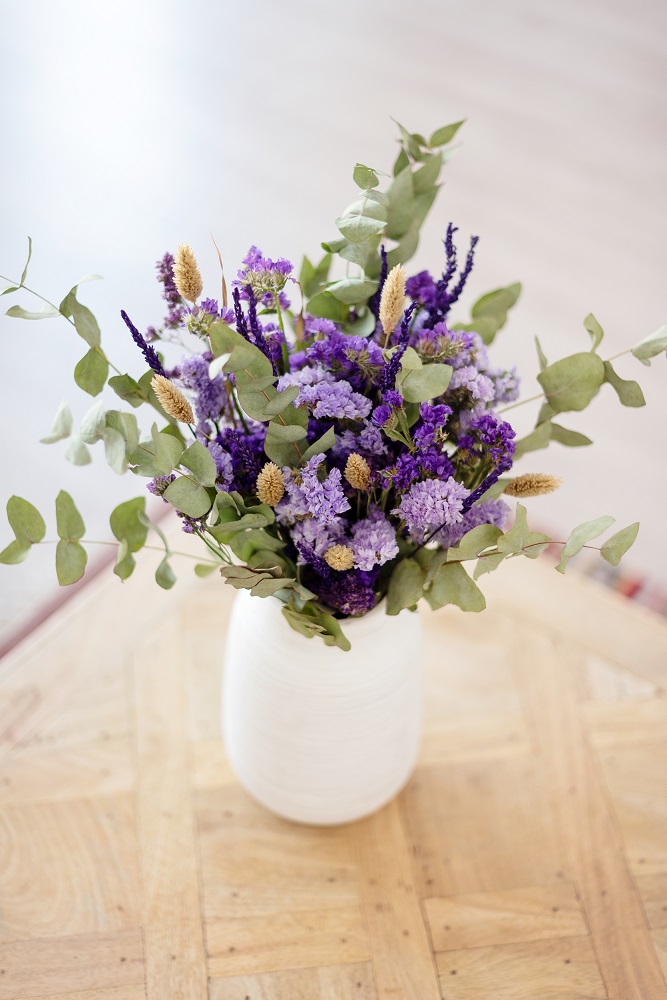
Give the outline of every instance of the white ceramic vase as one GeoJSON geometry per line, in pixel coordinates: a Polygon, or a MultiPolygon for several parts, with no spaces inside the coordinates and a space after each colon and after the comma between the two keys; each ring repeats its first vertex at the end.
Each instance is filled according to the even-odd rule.
{"type": "Polygon", "coordinates": [[[246,591],[239,591],[235,599],[228,630],[223,687],[223,735],[229,761],[241,784],[260,803],[282,817],[307,824],[332,825],[354,821],[379,809],[397,794],[413,772],[419,751],[422,719],[421,652],[421,622],[418,614],[407,611],[390,618],[380,606],[364,617],[345,621],[342,626],[353,647],[348,653],[326,645],[317,638],[308,639],[291,629],[281,613],[281,603],[275,598],[255,599],[246,591]]]}

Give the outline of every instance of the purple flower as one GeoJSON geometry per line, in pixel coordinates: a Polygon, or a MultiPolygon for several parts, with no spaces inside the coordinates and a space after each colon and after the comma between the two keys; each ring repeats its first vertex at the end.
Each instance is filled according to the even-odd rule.
{"type": "MultiPolygon", "coordinates": [[[[169,475],[156,477],[149,481],[146,486],[147,490],[156,496],[162,497],[167,488],[177,477],[173,473],[169,475]]],[[[166,503],[169,501],[165,500],[163,501],[166,503]]]]}
{"type": "Polygon", "coordinates": [[[427,307],[431,306],[435,304],[435,282],[428,271],[422,271],[408,279],[406,283],[406,294],[412,299],[427,307]]]}
{"type": "Polygon", "coordinates": [[[469,451],[480,457],[489,456],[494,464],[509,462],[510,466],[515,448],[515,432],[509,423],[501,420],[493,413],[485,413],[471,419],[467,433],[461,435],[457,441],[459,449],[469,451]]]}
{"type": "Polygon", "coordinates": [[[378,427],[383,427],[388,422],[392,415],[392,410],[391,406],[384,404],[376,407],[373,412],[371,418],[373,423],[378,427]]]}
{"type": "Polygon", "coordinates": [[[491,524],[502,528],[504,524],[510,509],[508,505],[500,499],[487,499],[476,503],[465,512],[461,521],[457,524],[443,528],[434,538],[442,548],[448,548],[458,544],[469,531],[482,524],[491,524]]]}
{"type": "Polygon", "coordinates": [[[227,398],[227,382],[225,376],[219,373],[212,381],[209,376],[209,364],[202,355],[196,354],[184,358],[179,367],[179,378],[184,388],[194,391],[195,395],[195,411],[198,423],[202,424],[207,420],[217,421],[224,409],[227,398]]]}
{"type": "Polygon", "coordinates": [[[368,575],[361,571],[351,571],[344,573],[337,573],[334,578],[320,580],[312,585],[323,602],[333,609],[338,611],[347,616],[360,616],[368,612],[375,606],[376,598],[373,586],[369,582],[368,575]]]}
{"type": "Polygon", "coordinates": [[[264,444],[266,433],[266,427],[260,423],[247,420],[251,433],[246,434],[232,428],[224,428],[217,438],[217,443],[231,456],[234,479],[230,487],[244,494],[254,495],[256,487],[256,480],[266,460],[264,453],[264,444]]]}
{"type": "Polygon", "coordinates": [[[398,492],[403,492],[420,477],[420,468],[415,458],[407,452],[400,454],[394,465],[380,470],[377,475],[381,488],[386,489],[393,487],[398,492]]]}
{"type": "Polygon", "coordinates": [[[322,559],[328,548],[340,541],[344,533],[344,525],[341,518],[332,523],[324,524],[314,518],[309,517],[296,523],[291,530],[291,536],[300,556],[299,562],[313,563],[313,558],[322,559]]]}
{"type": "Polygon", "coordinates": [[[181,326],[188,307],[183,302],[176,286],[173,274],[173,268],[174,260],[173,255],[167,252],[156,264],[159,282],[163,285],[162,297],[169,307],[168,313],[164,320],[164,329],[176,329],[181,326]]]}
{"type": "Polygon", "coordinates": [[[381,510],[375,508],[368,517],[355,523],[351,530],[352,539],[351,544],[355,559],[355,568],[370,572],[375,566],[380,566],[398,555],[399,550],[396,540],[396,531],[381,510]]]}
{"type": "Polygon", "coordinates": [[[446,481],[438,480],[430,480],[414,483],[402,498],[398,507],[390,512],[405,521],[408,533],[415,540],[421,542],[432,532],[444,525],[448,526],[458,523],[462,518],[463,503],[470,491],[450,476],[446,481]]]}
{"type": "Polygon", "coordinates": [[[368,416],[372,404],[370,400],[361,394],[354,391],[348,381],[342,381],[331,383],[323,381],[315,385],[304,386],[294,402],[294,406],[305,405],[312,409],[313,414],[317,419],[332,418],[343,420],[359,420],[368,416]]]}
{"type": "Polygon", "coordinates": [[[465,390],[473,400],[478,400],[484,402],[491,402],[494,398],[494,387],[490,378],[471,366],[455,369],[448,388],[448,393],[459,389],[465,390]]]}
{"type": "Polygon", "coordinates": [[[338,437],[332,453],[336,459],[342,461],[354,452],[361,453],[367,457],[380,456],[387,454],[387,447],[380,429],[372,423],[365,421],[361,431],[357,432],[350,430],[346,430],[338,437]]]}
{"type": "Polygon", "coordinates": [[[216,485],[221,491],[227,491],[231,488],[234,478],[234,472],[232,459],[230,453],[225,451],[219,443],[215,442],[207,442],[206,445],[215,462],[218,474],[216,485]]]}
{"type": "Polygon", "coordinates": [[[269,301],[273,302],[273,294],[281,291],[293,269],[293,264],[282,257],[275,261],[269,258],[264,257],[261,250],[253,246],[243,260],[246,267],[239,270],[235,284],[240,285],[248,285],[257,296],[270,295],[269,301]]]}
{"type": "Polygon", "coordinates": [[[287,496],[276,506],[276,512],[282,523],[290,523],[299,518],[311,516],[324,525],[336,524],[340,515],[351,507],[342,490],[342,476],[339,469],[333,468],[322,481],[318,476],[318,469],[326,457],[322,454],[318,454],[309,460],[300,471],[300,481],[297,481],[289,468],[283,468],[287,496]]]}
{"type": "Polygon", "coordinates": [[[148,344],[133,324],[125,311],[121,309],[121,316],[124,322],[130,331],[132,338],[140,349],[149,367],[159,375],[165,376],[165,371],[155,349],[148,344]]]}
{"type": "Polygon", "coordinates": [[[382,393],[383,402],[393,407],[398,408],[402,407],[403,403],[403,398],[400,393],[395,390],[387,390],[382,393]]]}
{"type": "Polygon", "coordinates": [[[497,369],[488,370],[486,373],[493,383],[494,392],[493,405],[503,404],[515,401],[519,397],[520,387],[520,380],[515,367],[513,367],[509,370],[497,369]]]}

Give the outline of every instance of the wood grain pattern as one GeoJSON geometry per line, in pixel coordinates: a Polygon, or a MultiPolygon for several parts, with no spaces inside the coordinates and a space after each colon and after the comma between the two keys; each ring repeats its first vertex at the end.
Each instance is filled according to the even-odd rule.
{"type": "MultiPolygon", "coordinates": [[[[97,644],[113,644],[113,622],[92,609],[108,599],[102,583],[94,584],[82,613],[53,624],[54,661],[44,634],[15,653],[13,669],[0,672],[0,697],[10,738],[0,773],[0,1000],[204,1000],[527,1000],[667,1000],[667,743],[663,730],[667,660],[660,675],[657,658],[667,627],[576,578],[561,580],[564,611],[575,602],[594,617],[600,600],[630,637],[615,660],[606,641],[596,650],[594,622],[580,641],[558,622],[557,608],[528,615],[506,597],[483,617],[425,612],[427,720],[421,764],[399,799],[361,823],[330,829],[309,828],[279,820],[254,803],[237,784],[225,757],[218,729],[222,639],[218,623],[229,611],[216,580],[182,591],[166,624],[143,624],[143,639],[130,651],[80,665],[64,690],[48,690],[61,677],[65,645],[76,646],[89,621],[98,631],[97,644]],[[41,706],[26,710],[28,688],[34,683],[41,706]],[[636,632],[637,660],[631,664],[627,651],[636,632]]],[[[533,587],[552,600],[551,569],[527,565],[533,587]]]]}

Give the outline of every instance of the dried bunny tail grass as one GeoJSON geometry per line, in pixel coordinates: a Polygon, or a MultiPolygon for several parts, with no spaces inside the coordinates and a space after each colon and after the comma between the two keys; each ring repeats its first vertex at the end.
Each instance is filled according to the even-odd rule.
{"type": "Polygon", "coordinates": [[[201,295],[203,288],[203,281],[194,252],[188,244],[180,244],[176,252],[173,267],[174,280],[178,291],[182,298],[194,303],[201,295]]]}
{"type": "Polygon", "coordinates": [[[383,331],[388,338],[403,317],[405,300],[406,272],[400,263],[393,268],[388,275],[383,288],[380,303],[379,316],[383,331]]]}
{"type": "Polygon", "coordinates": [[[151,384],[159,401],[166,413],[181,422],[189,424],[194,424],[194,415],[190,404],[182,392],[167,378],[156,373],[151,380],[151,384]]]}
{"type": "Polygon", "coordinates": [[[264,465],[257,478],[256,483],[256,491],[259,501],[274,508],[282,498],[285,492],[285,484],[283,472],[275,463],[269,462],[264,465]]]}
{"type": "Polygon", "coordinates": [[[549,494],[558,489],[561,484],[561,480],[549,474],[539,473],[526,473],[510,481],[505,487],[503,491],[506,495],[519,498],[549,494]]]}
{"type": "Polygon", "coordinates": [[[366,490],[370,476],[370,468],[366,460],[360,454],[352,453],[347,460],[344,475],[349,484],[355,489],[362,490],[366,490]]]}
{"type": "Polygon", "coordinates": [[[325,562],[334,570],[343,571],[351,569],[354,564],[354,554],[352,549],[345,545],[336,544],[327,549],[324,555],[325,562]]]}

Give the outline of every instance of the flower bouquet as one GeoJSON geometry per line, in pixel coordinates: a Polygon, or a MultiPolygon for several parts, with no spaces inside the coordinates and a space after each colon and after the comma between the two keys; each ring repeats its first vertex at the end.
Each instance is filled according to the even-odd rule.
{"type": "MultiPolygon", "coordinates": [[[[148,480],[145,488],[175,509],[185,531],[201,539],[203,557],[197,575],[219,571],[228,583],[257,597],[277,597],[291,629],[347,651],[346,619],[363,616],[382,601],[389,616],[415,607],[423,596],[434,609],[452,603],[467,611],[482,611],[485,601],[476,581],[508,558],[539,555],[551,539],[528,528],[525,506],[517,502],[513,525],[505,531],[510,509],[504,497],[520,500],[554,490],[559,483],[547,473],[509,475],[515,458],[555,441],[566,446],[591,443],[559,423],[561,413],[585,409],[606,382],[626,407],[645,405],[639,384],[623,379],[598,352],[604,332],[591,314],[583,322],[590,338],[589,348],[549,364],[538,341],[540,408],[534,431],[518,441],[508,417],[520,394],[517,370],[495,367],[488,351],[521,292],[517,283],[478,297],[468,317],[456,317],[456,307],[473,269],[477,237],[460,254],[455,226],[446,227],[443,259],[432,273],[409,274],[404,267],[417,248],[420,228],[437,195],[439,176],[461,122],[437,130],[429,139],[400,129],[400,148],[390,181],[382,185],[380,172],[358,163],[352,172],[358,194],[336,221],[338,236],[322,244],[325,256],[315,264],[305,256],[298,275],[289,260],[269,258],[253,245],[229,288],[222,272],[220,298],[206,297],[195,253],[185,244],[158,262],[158,275],[169,312],[161,325],[141,333],[124,310],[120,316],[144,359],[144,370],[126,374],[114,368],[101,344],[100,327],[73,287],[60,304],[36,313],[14,304],[7,313],[18,318],[65,317],[88,346],[73,375],[78,387],[97,398],[107,384],[118,401],[96,400],[76,431],[67,403],[62,403],[45,443],[68,439],[66,458],[77,465],[91,462],[89,446],[101,442],[112,469],[148,480]],[[136,411],[152,410],[148,428],[140,429],[136,411]]],[[[117,506],[109,519],[118,550],[114,573],[126,580],[152,528],[162,538],[166,551],[155,575],[160,586],[170,588],[175,581],[167,539],[146,514],[146,493],[117,506]]],[[[75,583],[85,570],[84,524],[71,496],[61,491],[56,502],[57,527],[56,570],[60,584],[75,583]]],[[[6,511],[16,538],[0,554],[0,563],[18,563],[45,535],[44,519],[28,501],[13,496],[6,511]]],[[[613,523],[609,516],[577,526],[564,546],[557,569],[613,523]]],[[[637,535],[638,523],[614,533],[599,549],[603,558],[615,565],[637,535]]],[[[627,351],[644,364],[667,348],[667,330],[663,328],[627,351]]],[[[26,270],[2,294],[27,291],[26,270]]]]}

